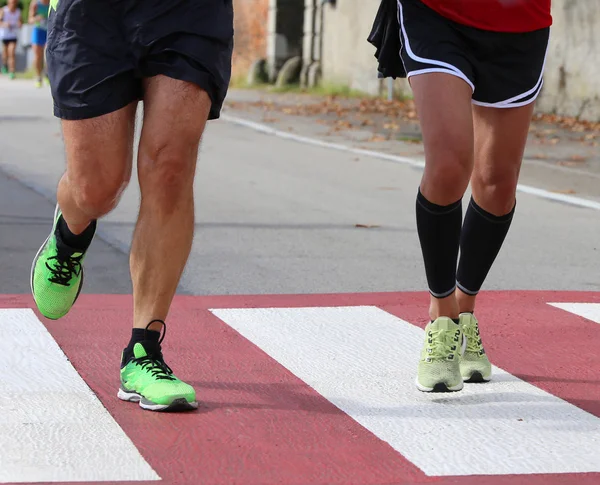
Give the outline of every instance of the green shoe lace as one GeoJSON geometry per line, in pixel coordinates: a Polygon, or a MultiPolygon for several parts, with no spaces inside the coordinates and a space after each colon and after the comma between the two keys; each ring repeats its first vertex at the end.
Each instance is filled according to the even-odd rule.
{"type": "Polygon", "coordinates": [[[464,313],[460,315],[461,327],[467,339],[467,345],[466,350],[460,362],[460,366],[461,374],[465,382],[485,382],[491,380],[492,369],[491,364],[486,354],[480,333],[477,320],[472,313],[464,313]]]}
{"type": "Polygon", "coordinates": [[[467,343],[466,352],[471,353],[475,353],[480,356],[485,354],[477,322],[473,325],[464,325],[463,328],[464,333],[467,338],[467,343]]]}
{"type": "Polygon", "coordinates": [[[418,389],[424,392],[431,392],[456,391],[462,389],[463,381],[460,372],[460,357],[465,344],[465,340],[460,326],[447,317],[441,317],[428,324],[425,330],[425,340],[422,350],[417,372],[416,384],[418,389]]]}
{"type": "Polygon", "coordinates": [[[427,355],[424,360],[429,363],[435,361],[444,360],[453,361],[457,360],[459,355],[460,339],[461,333],[460,329],[452,330],[442,328],[440,329],[427,330],[427,335],[426,344],[424,349],[427,355]]]}

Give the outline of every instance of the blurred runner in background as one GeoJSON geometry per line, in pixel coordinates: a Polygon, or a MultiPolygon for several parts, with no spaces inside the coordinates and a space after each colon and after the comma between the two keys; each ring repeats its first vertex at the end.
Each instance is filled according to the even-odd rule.
{"type": "Polygon", "coordinates": [[[21,10],[19,9],[17,0],[8,0],[8,4],[0,10],[0,38],[2,41],[2,74],[8,74],[12,80],[15,76],[15,53],[19,30],[22,25],[21,10]]]}
{"type": "Polygon", "coordinates": [[[30,4],[29,19],[29,23],[33,25],[32,40],[32,46],[34,54],[36,72],[37,76],[36,83],[36,87],[42,87],[43,82],[44,64],[44,52],[46,44],[49,7],[50,0],[35,0],[30,4]]]}

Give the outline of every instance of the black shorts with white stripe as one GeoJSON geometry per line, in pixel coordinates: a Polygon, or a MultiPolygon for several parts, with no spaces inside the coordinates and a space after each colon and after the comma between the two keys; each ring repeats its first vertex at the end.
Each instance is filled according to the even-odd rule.
{"type": "Polygon", "coordinates": [[[508,108],[526,105],[534,101],[542,88],[544,67],[549,38],[549,28],[523,33],[493,32],[459,24],[442,16],[418,0],[398,0],[398,13],[402,46],[401,55],[408,77],[434,72],[441,72],[457,76],[469,84],[473,91],[472,102],[477,105],[501,108],[508,108]]]}

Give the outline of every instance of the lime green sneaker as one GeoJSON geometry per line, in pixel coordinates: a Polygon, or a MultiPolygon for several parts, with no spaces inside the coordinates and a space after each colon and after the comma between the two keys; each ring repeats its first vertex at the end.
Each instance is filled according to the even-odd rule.
{"type": "Polygon", "coordinates": [[[460,371],[460,358],[465,349],[466,341],[460,325],[456,324],[452,319],[445,317],[440,317],[428,324],[425,329],[425,340],[418,366],[418,372],[416,382],[417,388],[424,392],[439,392],[458,391],[463,388],[463,381],[460,371]]]}
{"type": "Polygon", "coordinates": [[[486,382],[491,379],[492,371],[491,364],[487,356],[483,346],[478,326],[478,322],[472,313],[462,313],[460,316],[460,322],[463,332],[467,339],[467,345],[466,350],[460,362],[460,372],[465,382],[486,382]]]}
{"type": "Polygon", "coordinates": [[[8,74],[8,67],[3,65],[0,69],[0,73],[3,74],[8,74]]]}
{"type": "Polygon", "coordinates": [[[197,409],[198,405],[193,387],[177,378],[163,359],[159,342],[146,341],[135,343],[133,350],[133,356],[126,362],[122,362],[121,375],[121,384],[118,394],[118,398],[124,401],[138,402],[141,408],[153,411],[181,411],[197,409]]]}
{"type": "Polygon", "coordinates": [[[32,265],[31,276],[31,288],[34,299],[39,310],[46,318],[57,319],[67,314],[77,299],[82,288],[84,273],[82,264],[86,252],[81,252],[69,247],[61,241],[57,226],[61,213],[58,205],[55,211],[52,231],[36,255],[32,265]]]}

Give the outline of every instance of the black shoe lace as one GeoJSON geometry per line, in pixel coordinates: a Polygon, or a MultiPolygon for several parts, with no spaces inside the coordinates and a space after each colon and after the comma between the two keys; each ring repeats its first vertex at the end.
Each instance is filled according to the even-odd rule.
{"type": "Polygon", "coordinates": [[[74,256],[77,252],[69,248],[65,248],[58,245],[57,248],[57,253],[55,256],[48,258],[46,265],[52,276],[48,279],[50,282],[65,286],[69,286],[69,283],[74,274],[78,277],[81,272],[81,261],[84,255],[74,256]]]}
{"type": "Polygon", "coordinates": [[[166,323],[161,320],[153,320],[146,326],[145,331],[147,331],[149,326],[153,323],[157,322],[161,324],[163,329],[163,333],[158,342],[149,341],[145,337],[143,345],[147,355],[144,357],[136,358],[132,358],[131,362],[142,367],[144,369],[151,373],[156,379],[174,381],[175,379],[172,369],[165,363],[161,350],[161,344],[166,334],[166,323]]]}

